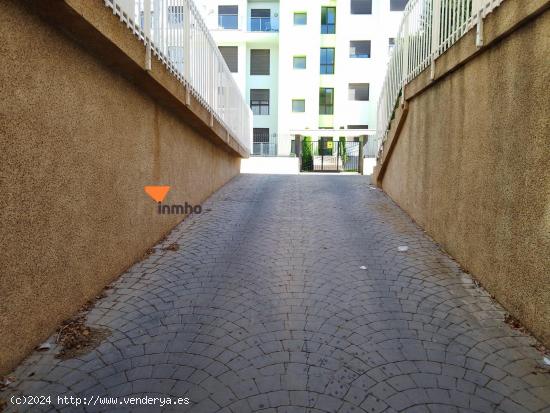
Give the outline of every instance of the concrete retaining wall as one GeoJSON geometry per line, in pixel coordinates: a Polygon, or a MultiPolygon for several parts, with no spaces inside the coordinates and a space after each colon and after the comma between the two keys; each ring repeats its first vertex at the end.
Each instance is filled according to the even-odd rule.
{"type": "Polygon", "coordinates": [[[375,176],[378,183],[405,211],[486,287],[511,314],[518,318],[546,344],[550,345],[550,125],[548,116],[550,109],[548,58],[550,51],[550,14],[547,1],[506,0],[485,22],[486,49],[475,49],[475,33],[470,33],[437,61],[436,81],[429,82],[429,69],[407,87],[405,94],[408,105],[397,112],[392,128],[397,129],[402,124],[400,133],[391,134],[375,176]]]}
{"type": "MultiPolygon", "coordinates": [[[[145,253],[150,247],[181,220],[182,216],[157,215],[155,203],[144,192],[144,185],[166,184],[173,187],[164,202],[198,204],[239,172],[240,156],[234,149],[199,132],[200,119],[196,117],[191,121],[189,112],[178,112],[176,104],[169,108],[121,75],[121,71],[89,52],[85,43],[74,41],[35,14],[35,10],[17,0],[0,2],[0,53],[2,60],[0,67],[0,264],[0,373],[6,372],[55,329],[59,322],[73,314],[78,308],[145,253]]],[[[103,1],[85,1],[79,3],[84,7],[95,7],[105,30],[119,30],[118,42],[141,53],[142,46],[104,6],[103,1]]],[[[147,75],[169,89],[170,75],[156,62],[153,72],[147,75]]],[[[77,22],[80,29],[85,22],[77,22]]]]}

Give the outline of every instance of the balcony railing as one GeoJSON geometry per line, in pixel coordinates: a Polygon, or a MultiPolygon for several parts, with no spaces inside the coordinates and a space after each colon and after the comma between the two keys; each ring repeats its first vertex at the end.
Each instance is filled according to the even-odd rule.
{"type": "Polygon", "coordinates": [[[476,25],[477,27],[476,45],[480,47],[483,43],[483,19],[505,0],[409,0],[404,13],[391,55],[378,104],[376,139],[380,151],[388,132],[393,115],[399,100],[403,98],[403,90],[405,85],[410,82],[424,70],[431,65],[431,77],[434,77],[434,63],[436,59],[476,25]]]}
{"type": "Polygon", "coordinates": [[[110,8],[145,45],[147,52],[145,68],[151,70],[151,56],[156,56],[190,92],[238,141],[246,150],[250,152],[252,114],[206,25],[192,0],[105,0],[105,5],[110,8]]]}
{"type": "Polygon", "coordinates": [[[250,32],[278,32],[278,24],[277,20],[270,17],[250,17],[250,32]]]}
{"type": "Polygon", "coordinates": [[[253,143],[253,148],[252,155],[255,156],[277,156],[277,143],[253,143]]]}
{"type": "Polygon", "coordinates": [[[238,28],[238,15],[220,14],[218,17],[218,27],[221,29],[230,29],[237,30],[238,28]]]}
{"type": "Polygon", "coordinates": [[[371,158],[372,158],[376,157],[378,150],[378,143],[374,135],[370,136],[369,135],[367,141],[364,145],[363,149],[364,157],[371,158]]]}

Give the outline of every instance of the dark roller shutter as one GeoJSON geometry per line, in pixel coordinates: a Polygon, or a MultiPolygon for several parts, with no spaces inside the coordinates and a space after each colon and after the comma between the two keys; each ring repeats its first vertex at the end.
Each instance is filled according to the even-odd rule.
{"type": "Polygon", "coordinates": [[[250,94],[251,92],[250,99],[256,101],[256,100],[261,101],[269,101],[269,94],[270,90],[268,89],[251,89],[250,94]]]}
{"type": "Polygon", "coordinates": [[[228,5],[224,6],[218,6],[218,14],[225,15],[237,15],[238,13],[238,6],[236,5],[228,5]]]}
{"type": "Polygon", "coordinates": [[[252,9],[251,12],[251,17],[264,18],[269,18],[270,16],[270,9],[252,9]]]}
{"type": "Polygon", "coordinates": [[[351,0],[351,14],[372,14],[372,0],[351,0]]]}
{"type": "Polygon", "coordinates": [[[408,0],[390,0],[390,11],[402,11],[405,9],[408,2],[408,0]]]}
{"type": "Polygon", "coordinates": [[[349,99],[357,101],[369,101],[369,83],[349,83],[349,99]]]}
{"type": "Polygon", "coordinates": [[[250,74],[253,75],[270,75],[270,49],[251,49],[250,74]]]}
{"type": "Polygon", "coordinates": [[[229,69],[232,73],[238,72],[238,46],[220,46],[219,49],[221,53],[224,58],[229,69]]]}
{"type": "Polygon", "coordinates": [[[371,42],[368,40],[361,40],[359,41],[350,41],[350,57],[370,57],[371,51],[371,42]]]}
{"type": "Polygon", "coordinates": [[[269,143],[269,128],[253,128],[253,142],[256,143],[269,143]]]}

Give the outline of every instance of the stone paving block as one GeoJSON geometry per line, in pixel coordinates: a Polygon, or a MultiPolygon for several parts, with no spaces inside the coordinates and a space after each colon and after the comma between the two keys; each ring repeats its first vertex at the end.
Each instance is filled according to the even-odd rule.
{"type": "Polygon", "coordinates": [[[290,404],[290,396],[288,391],[284,390],[278,390],[280,391],[276,391],[268,393],[267,394],[267,399],[268,397],[269,404],[271,407],[275,407],[286,406],[290,404]]]}

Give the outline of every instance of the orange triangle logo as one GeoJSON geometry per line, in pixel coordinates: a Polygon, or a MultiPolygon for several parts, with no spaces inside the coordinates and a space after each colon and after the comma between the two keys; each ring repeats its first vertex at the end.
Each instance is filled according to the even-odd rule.
{"type": "Polygon", "coordinates": [[[145,186],[144,189],[147,194],[154,200],[157,202],[162,202],[170,190],[170,186],[145,186]]]}

